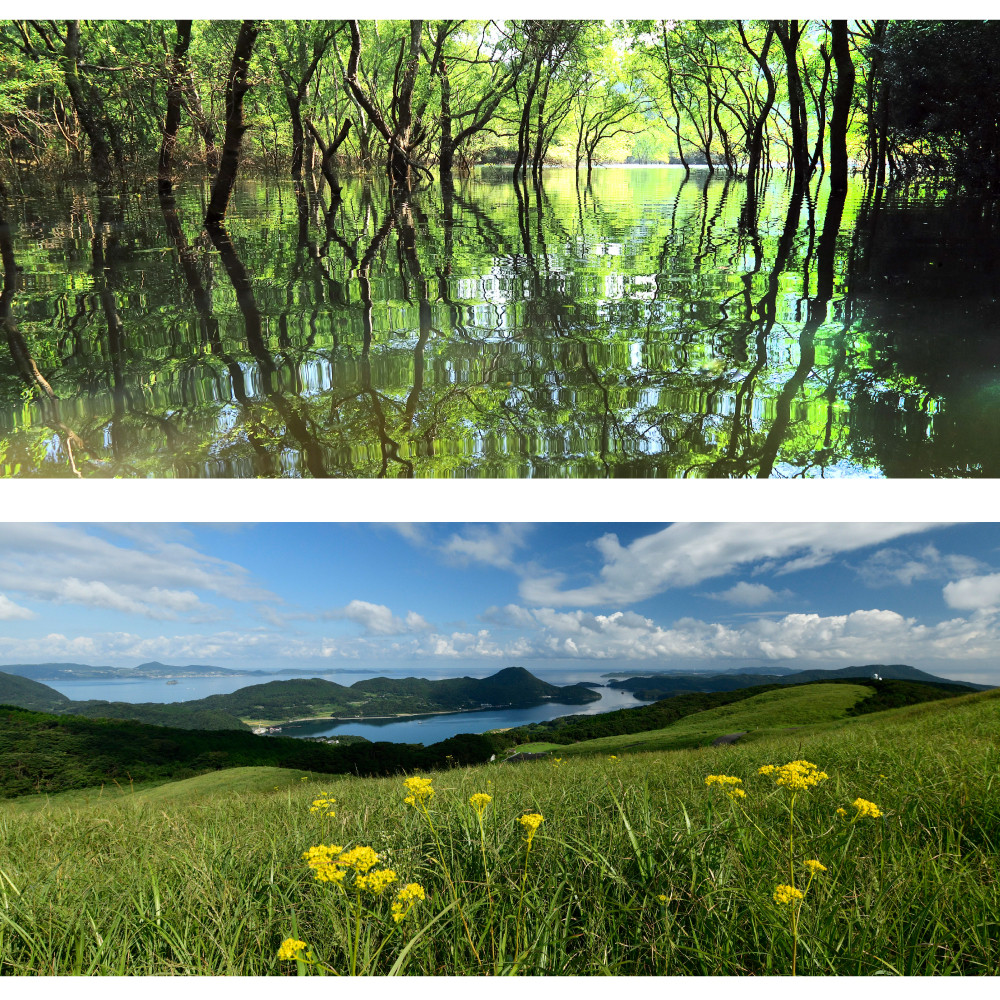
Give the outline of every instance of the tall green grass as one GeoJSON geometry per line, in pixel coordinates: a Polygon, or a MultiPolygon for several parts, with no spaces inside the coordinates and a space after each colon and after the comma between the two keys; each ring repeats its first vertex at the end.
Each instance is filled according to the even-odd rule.
{"type": "Polygon", "coordinates": [[[373,974],[737,975],[790,973],[793,944],[787,911],[772,900],[776,884],[788,882],[788,795],[758,768],[806,757],[831,776],[795,802],[795,856],[820,860],[828,869],[810,886],[798,922],[798,974],[996,974],[1000,966],[1000,890],[996,877],[1000,840],[1000,698],[989,693],[872,716],[826,732],[794,732],[734,747],[579,758],[438,772],[428,809],[437,838],[419,810],[404,804],[403,779],[324,778],[262,768],[224,772],[146,790],[21,800],[0,805],[0,971],[10,974],[346,974],[351,967],[373,974]],[[427,894],[398,925],[390,918],[392,892],[360,901],[347,889],[316,881],[300,854],[317,844],[372,847],[403,884],[419,883],[427,894]],[[286,937],[307,941],[318,963],[280,962],[276,953],[286,937]],[[748,795],[737,802],[705,783],[706,774],[738,775],[748,795]],[[851,802],[858,796],[879,804],[883,817],[850,822],[851,802]],[[334,818],[309,813],[310,802],[324,792],[337,799],[334,818]],[[476,791],[493,796],[481,825],[468,799],[476,791]],[[523,813],[544,815],[528,854],[523,813]]]}

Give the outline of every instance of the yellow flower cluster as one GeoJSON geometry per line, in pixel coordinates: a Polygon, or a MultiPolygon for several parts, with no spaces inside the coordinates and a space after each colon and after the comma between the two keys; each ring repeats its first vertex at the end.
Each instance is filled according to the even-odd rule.
{"type": "Polygon", "coordinates": [[[421,901],[426,898],[424,889],[419,884],[411,883],[404,886],[397,894],[392,906],[392,917],[395,923],[401,922],[408,914],[417,901],[421,901]]]}
{"type": "Polygon", "coordinates": [[[357,875],[354,881],[354,887],[359,891],[365,891],[378,896],[390,885],[398,880],[396,872],[390,869],[381,869],[357,875]]]}
{"type": "Polygon", "coordinates": [[[552,763],[554,767],[559,767],[563,762],[563,758],[553,758],[552,763]]]}
{"type": "Polygon", "coordinates": [[[827,867],[820,863],[819,860],[811,859],[804,862],[805,866],[814,874],[827,871],[827,867]]]}
{"type": "Polygon", "coordinates": [[[836,815],[842,818],[847,817],[847,810],[841,807],[836,810],[836,815]]]}
{"type": "Polygon", "coordinates": [[[309,957],[307,950],[308,944],[304,941],[289,938],[284,940],[280,946],[277,955],[278,960],[283,961],[291,961],[301,956],[305,958],[309,957]]]}
{"type": "Polygon", "coordinates": [[[337,802],[332,798],[321,797],[314,800],[310,808],[310,813],[321,813],[329,817],[335,816],[335,812],[332,810],[332,806],[337,802]]]}
{"type": "Polygon", "coordinates": [[[319,881],[334,882],[338,883],[343,881],[346,871],[340,866],[343,849],[340,845],[317,845],[310,848],[302,854],[302,858],[307,862],[308,866],[314,870],[315,879],[319,881]]]}
{"type": "Polygon", "coordinates": [[[485,793],[475,793],[470,797],[469,801],[479,816],[482,817],[487,807],[492,800],[492,796],[485,793]]]}
{"type": "Polygon", "coordinates": [[[365,873],[378,862],[379,856],[372,848],[365,846],[358,846],[342,854],[338,860],[339,864],[353,868],[360,873],[365,873]]]}
{"type": "Polygon", "coordinates": [[[758,773],[766,775],[775,775],[775,781],[778,786],[789,788],[793,792],[804,791],[818,784],[829,777],[827,773],[818,770],[817,765],[804,760],[796,760],[780,766],[768,765],[760,767],[758,773]]]}
{"type": "Polygon", "coordinates": [[[878,818],[882,816],[882,813],[878,806],[871,802],[858,797],[852,804],[858,812],[856,818],[878,818]]]}
{"type": "Polygon", "coordinates": [[[378,856],[372,848],[360,846],[345,852],[340,845],[317,845],[304,852],[302,857],[314,871],[316,881],[343,883],[347,869],[352,868],[361,875],[377,864],[378,856]]]}
{"type": "Polygon", "coordinates": [[[528,813],[520,817],[518,821],[524,828],[527,835],[528,848],[530,849],[534,836],[542,822],[544,822],[544,817],[538,813],[528,813]]]}
{"type": "Polygon", "coordinates": [[[782,905],[791,903],[804,898],[804,893],[796,887],[784,884],[780,884],[776,888],[773,895],[774,902],[782,905]]]}
{"type": "Polygon", "coordinates": [[[432,784],[432,779],[415,776],[405,780],[404,784],[410,793],[404,800],[405,803],[414,806],[432,798],[435,793],[432,784]]]}
{"type": "Polygon", "coordinates": [[[706,786],[718,785],[723,788],[731,799],[746,798],[746,792],[737,786],[742,784],[742,779],[738,777],[719,774],[721,775],[708,775],[705,779],[706,786]]]}

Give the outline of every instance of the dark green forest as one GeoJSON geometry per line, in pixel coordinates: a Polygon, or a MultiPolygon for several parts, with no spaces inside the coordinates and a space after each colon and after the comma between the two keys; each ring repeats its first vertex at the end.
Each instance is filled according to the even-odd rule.
{"type": "Polygon", "coordinates": [[[849,170],[861,170],[872,186],[919,175],[950,176],[969,186],[995,188],[999,179],[997,27],[992,21],[810,20],[428,20],[64,21],[27,19],[0,22],[0,148],[8,185],[18,185],[41,171],[88,171],[102,189],[153,176],[167,195],[178,171],[194,165],[215,177],[205,218],[217,224],[225,215],[237,170],[244,162],[323,182],[335,200],[344,169],[384,175],[398,192],[487,163],[508,163],[515,177],[539,174],[547,163],[562,162],[587,169],[607,160],[698,164],[755,181],[779,164],[788,169],[796,188],[825,173],[834,190],[844,190],[849,170]]]}
{"type": "Polygon", "coordinates": [[[275,766],[335,774],[380,775],[485,762],[498,748],[498,742],[488,736],[465,734],[428,746],[358,740],[337,747],[303,739],[255,736],[249,732],[179,729],[127,721],[59,716],[0,705],[0,797],[11,797],[35,793],[49,793],[114,783],[124,787],[131,782],[177,780],[214,770],[245,766],[275,766]]]}

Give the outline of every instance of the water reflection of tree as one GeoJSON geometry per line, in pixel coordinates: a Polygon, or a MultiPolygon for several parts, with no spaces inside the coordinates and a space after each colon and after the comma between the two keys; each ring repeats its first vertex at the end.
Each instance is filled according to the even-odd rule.
{"type": "MultiPolygon", "coordinates": [[[[215,243],[186,241],[175,204],[161,205],[159,228],[175,251],[136,270],[130,251],[151,245],[149,219],[137,206],[99,208],[85,248],[92,284],[58,303],[54,335],[38,365],[86,401],[79,437],[99,442],[104,434],[115,473],[413,476],[436,474],[736,476],[822,474],[842,463],[919,475],[924,468],[975,475],[982,453],[966,432],[982,418],[957,399],[941,410],[958,376],[968,385],[995,361],[971,327],[951,357],[944,338],[908,336],[889,280],[913,234],[879,202],[857,213],[842,203],[851,238],[843,240],[837,206],[771,191],[750,222],[737,184],[708,180],[698,171],[645,207],[637,195],[625,203],[597,172],[591,186],[465,180],[392,202],[385,190],[348,184],[336,205],[308,186],[268,188],[259,231],[241,229],[240,218],[257,219],[250,203],[215,243]],[[225,322],[233,293],[238,310],[236,331],[225,322]],[[228,279],[213,286],[212,260],[221,263],[228,279]]],[[[989,219],[979,223],[980,238],[996,239],[989,219]]],[[[977,315],[995,325],[995,304],[977,315]]],[[[991,288],[997,275],[983,272],[978,284],[991,288]]]]}
{"type": "Polygon", "coordinates": [[[77,433],[63,422],[59,410],[59,400],[32,354],[12,312],[12,304],[17,292],[19,270],[16,260],[10,228],[4,216],[0,212],[0,261],[3,267],[3,285],[0,294],[0,325],[4,332],[11,357],[19,374],[28,388],[39,397],[42,421],[57,435],[71,473],[78,478],[82,475],[77,463],[77,452],[86,453],[86,446],[77,433]]]}

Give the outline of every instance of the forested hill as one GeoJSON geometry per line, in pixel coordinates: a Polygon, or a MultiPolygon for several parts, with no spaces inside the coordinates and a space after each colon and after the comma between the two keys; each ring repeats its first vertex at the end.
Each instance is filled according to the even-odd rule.
{"type": "Polygon", "coordinates": [[[319,742],[282,737],[262,738],[247,732],[224,732],[170,728],[123,720],[97,720],[32,712],[0,704],[0,798],[112,784],[186,778],[199,773],[240,766],[277,766],[325,773],[375,775],[485,762],[500,746],[490,736],[460,735],[430,746],[355,741],[349,745],[329,746],[319,742]]]}
{"type": "Polygon", "coordinates": [[[30,709],[97,718],[129,719],[155,724],[197,729],[244,729],[247,721],[275,723],[292,719],[336,716],[367,717],[472,710],[490,707],[527,708],[547,701],[569,705],[583,705],[600,699],[600,695],[585,685],[555,686],[542,681],[523,668],[511,667],[483,679],[465,677],[439,680],[378,678],[358,682],[349,687],[319,678],[280,680],[244,687],[230,694],[211,695],[206,698],[166,704],[95,701],[73,701],[42,683],[0,672],[0,702],[30,709]]]}
{"type": "Polygon", "coordinates": [[[483,679],[467,677],[436,680],[380,677],[361,681],[347,687],[323,679],[284,680],[249,686],[227,695],[213,695],[198,701],[185,702],[189,707],[218,708],[247,719],[276,721],[297,718],[345,715],[363,717],[471,710],[486,708],[526,708],[548,701],[571,705],[584,704],[599,700],[600,695],[584,685],[556,686],[540,680],[524,669],[511,667],[483,679]]]}
{"type": "Polygon", "coordinates": [[[643,700],[657,700],[689,692],[712,692],[735,691],[764,684],[773,685],[802,684],[838,680],[868,680],[875,674],[886,680],[908,681],[959,689],[964,693],[989,689],[988,685],[962,683],[948,680],[904,664],[870,664],[836,669],[817,669],[776,674],[728,672],[723,673],[671,672],[609,680],[609,686],[631,692],[643,700]]]}

